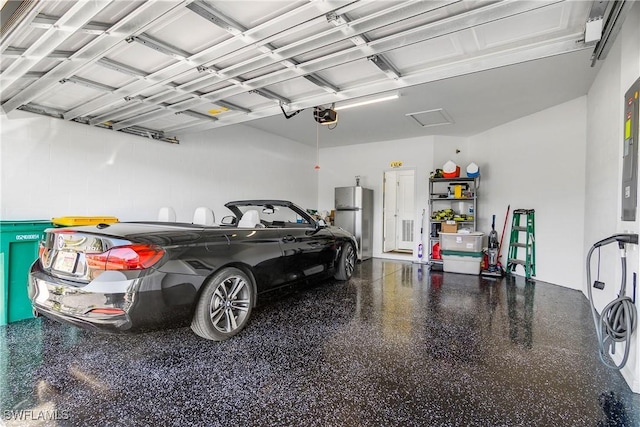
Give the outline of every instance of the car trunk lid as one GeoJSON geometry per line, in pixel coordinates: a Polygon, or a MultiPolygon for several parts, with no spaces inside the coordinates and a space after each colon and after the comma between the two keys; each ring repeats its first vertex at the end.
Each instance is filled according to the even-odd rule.
{"type": "Polygon", "coordinates": [[[48,229],[40,246],[39,259],[44,269],[53,276],[86,283],[94,279],[106,271],[140,272],[149,268],[160,262],[166,252],[158,243],[162,241],[166,242],[172,239],[160,239],[152,233],[158,231],[164,227],[141,227],[148,229],[145,238],[133,239],[126,236],[133,232],[142,233],[139,226],[135,227],[114,227],[106,232],[90,226],[64,229],[48,229]]]}

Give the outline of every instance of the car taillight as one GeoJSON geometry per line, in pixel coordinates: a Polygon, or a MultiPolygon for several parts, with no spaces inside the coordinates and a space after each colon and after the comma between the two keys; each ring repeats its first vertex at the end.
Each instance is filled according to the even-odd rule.
{"type": "Polygon", "coordinates": [[[86,254],[86,258],[87,264],[91,270],[119,271],[126,270],[140,270],[149,268],[158,262],[164,254],[164,250],[156,246],[139,244],[134,245],[115,247],[105,252],[96,254],[86,254]]]}

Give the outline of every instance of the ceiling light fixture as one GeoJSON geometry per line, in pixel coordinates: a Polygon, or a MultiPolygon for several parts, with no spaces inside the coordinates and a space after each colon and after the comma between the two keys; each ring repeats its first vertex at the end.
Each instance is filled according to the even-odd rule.
{"type": "Polygon", "coordinates": [[[399,94],[397,92],[396,94],[388,95],[382,97],[366,99],[361,101],[348,104],[340,105],[336,106],[335,109],[337,111],[365,105],[373,104],[376,103],[395,99],[399,98],[399,94]]]}

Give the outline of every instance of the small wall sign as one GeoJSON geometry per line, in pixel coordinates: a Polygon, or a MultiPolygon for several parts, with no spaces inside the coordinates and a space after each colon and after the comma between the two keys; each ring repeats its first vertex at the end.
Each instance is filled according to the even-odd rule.
{"type": "Polygon", "coordinates": [[[393,161],[389,163],[392,168],[397,168],[402,166],[403,162],[401,161],[393,161]]]}

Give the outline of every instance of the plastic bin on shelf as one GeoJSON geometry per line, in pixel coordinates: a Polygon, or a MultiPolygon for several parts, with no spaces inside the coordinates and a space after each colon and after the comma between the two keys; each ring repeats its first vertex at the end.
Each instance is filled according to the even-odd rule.
{"type": "Polygon", "coordinates": [[[459,233],[450,233],[440,232],[440,241],[442,250],[460,251],[467,252],[481,252],[482,248],[483,232],[459,233]]]}
{"type": "Polygon", "coordinates": [[[448,272],[466,274],[479,275],[481,270],[481,261],[483,256],[483,252],[466,252],[462,251],[442,250],[443,267],[443,271],[448,272]]]}
{"type": "Polygon", "coordinates": [[[52,222],[44,220],[35,220],[33,221],[0,221],[0,285],[0,325],[6,324],[33,317],[31,303],[28,297],[28,275],[31,265],[38,257],[39,242],[44,236],[45,229],[52,227],[52,222]]]}

